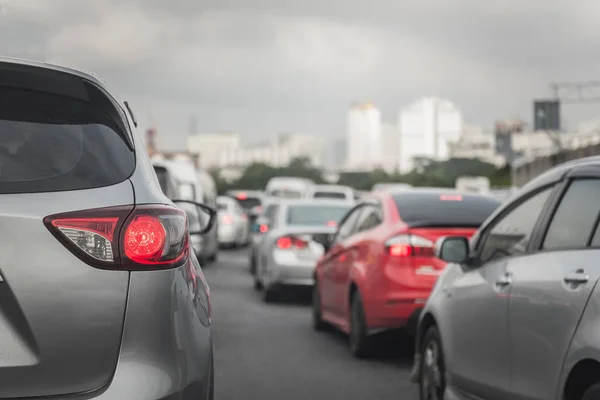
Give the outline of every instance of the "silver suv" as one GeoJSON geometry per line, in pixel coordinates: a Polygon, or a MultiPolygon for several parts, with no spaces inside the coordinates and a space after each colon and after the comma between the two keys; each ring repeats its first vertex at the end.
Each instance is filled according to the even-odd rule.
{"type": "Polygon", "coordinates": [[[421,399],[477,399],[584,400],[600,399],[600,289],[597,285],[600,274],[600,157],[591,157],[561,165],[543,174],[522,188],[519,193],[504,204],[485,222],[470,243],[462,237],[449,237],[438,239],[436,255],[449,263],[437,282],[421,315],[418,329],[413,380],[419,383],[421,399]]]}
{"type": "MultiPolygon", "coordinates": [[[[118,102],[103,83],[95,77],[72,70],[40,63],[0,58],[0,333],[0,398],[21,398],[78,395],[72,398],[137,400],[176,398],[213,399],[213,373],[209,291],[197,260],[190,250],[188,222],[185,213],[164,196],[143,145],[135,130],[135,120],[126,103],[118,102]]],[[[205,224],[200,230],[210,229],[215,211],[197,203],[198,216],[205,224]]]]}

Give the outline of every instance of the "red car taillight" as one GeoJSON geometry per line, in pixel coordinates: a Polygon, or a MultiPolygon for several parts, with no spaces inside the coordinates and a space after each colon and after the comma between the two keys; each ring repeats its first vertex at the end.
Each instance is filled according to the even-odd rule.
{"type": "Polygon", "coordinates": [[[186,213],[181,209],[164,205],[144,205],[140,206],[127,206],[85,210],[48,216],[44,220],[44,224],[64,246],[84,262],[97,268],[127,270],[135,271],[165,269],[179,267],[187,260],[189,249],[186,213]]]}
{"type": "Polygon", "coordinates": [[[433,242],[425,238],[419,236],[408,234],[402,234],[393,237],[386,241],[385,245],[389,255],[396,257],[409,257],[413,256],[418,257],[430,257],[435,255],[433,242]]]}
{"type": "Polygon", "coordinates": [[[233,219],[231,215],[225,214],[227,215],[222,215],[221,219],[221,223],[227,225],[229,225],[233,223],[233,219]]]}
{"type": "Polygon", "coordinates": [[[304,240],[294,237],[284,236],[282,237],[281,237],[277,240],[276,244],[279,249],[290,249],[294,248],[299,249],[303,249],[307,247],[308,243],[304,240]]]}

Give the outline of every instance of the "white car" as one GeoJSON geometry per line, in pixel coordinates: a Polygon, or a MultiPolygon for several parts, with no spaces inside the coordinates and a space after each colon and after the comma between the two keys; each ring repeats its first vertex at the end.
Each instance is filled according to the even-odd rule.
{"type": "Polygon", "coordinates": [[[250,229],[248,217],[244,210],[236,199],[226,196],[220,196],[217,198],[218,220],[218,239],[220,247],[233,247],[244,246],[248,244],[250,236],[250,229]]]}

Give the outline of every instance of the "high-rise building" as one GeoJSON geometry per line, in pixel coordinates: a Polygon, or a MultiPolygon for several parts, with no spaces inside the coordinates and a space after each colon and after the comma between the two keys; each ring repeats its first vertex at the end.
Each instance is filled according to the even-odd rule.
{"type": "Polygon", "coordinates": [[[208,169],[219,167],[220,161],[220,155],[224,150],[232,148],[237,148],[241,147],[241,139],[239,134],[231,132],[222,132],[218,133],[204,133],[188,136],[188,151],[191,153],[195,153],[200,155],[199,159],[200,167],[208,169]]]}
{"type": "Polygon", "coordinates": [[[459,109],[450,101],[433,97],[424,97],[400,111],[399,120],[400,139],[398,149],[400,154],[399,159],[400,172],[404,173],[409,172],[413,169],[415,159],[424,159],[445,160],[450,157],[449,143],[458,141],[463,130],[463,117],[459,109]]]}
{"type": "Polygon", "coordinates": [[[347,115],[346,158],[346,168],[350,170],[370,170],[382,166],[382,131],[381,112],[372,103],[353,103],[350,108],[347,115]]]}

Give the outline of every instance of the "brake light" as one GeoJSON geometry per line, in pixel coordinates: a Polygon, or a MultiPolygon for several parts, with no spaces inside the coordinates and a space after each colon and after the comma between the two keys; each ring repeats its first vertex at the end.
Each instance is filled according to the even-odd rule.
{"type": "Polygon", "coordinates": [[[237,199],[240,200],[246,200],[247,198],[247,194],[242,192],[243,193],[238,193],[237,195],[237,199]]]}
{"type": "Polygon", "coordinates": [[[259,228],[259,230],[261,233],[265,233],[268,232],[268,225],[264,224],[261,224],[259,228]]]}
{"type": "Polygon", "coordinates": [[[86,210],[47,216],[43,222],[50,231],[66,248],[83,261],[92,266],[104,269],[139,270],[176,268],[183,265],[189,252],[187,220],[185,212],[175,207],[159,205],[146,205],[142,206],[128,206],[86,210]]]}
{"type": "Polygon", "coordinates": [[[334,227],[338,226],[337,225],[337,222],[332,220],[333,221],[328,221],[327,224],[327,226],[334,227]]]}
{"type": "Polygon", "coordinates": [[[417,257],[430,257],[434,256],[434,243],[427,239],[419,236],[408,234],[400,234],[402,235],[395,236],[386,241],[385,245],[390,255],[396,257],[408,257],[412,256],[417,257]]]}
{"type": "Polygon", "coordinates": [[[294,248],[299,249],[304,249],[309,245],[306,241],[299,238],[294,237],[284,236],[285,237],[281,237],[277,240],[276,244],[279,249],[290,249],[294,248]]]}
{"type": "Polygon", "coordinates": [[[231,215],[223,215],[221,219],[221,222],[226,225],[229,225],[233,223],[233,219],[231,215]]]}

